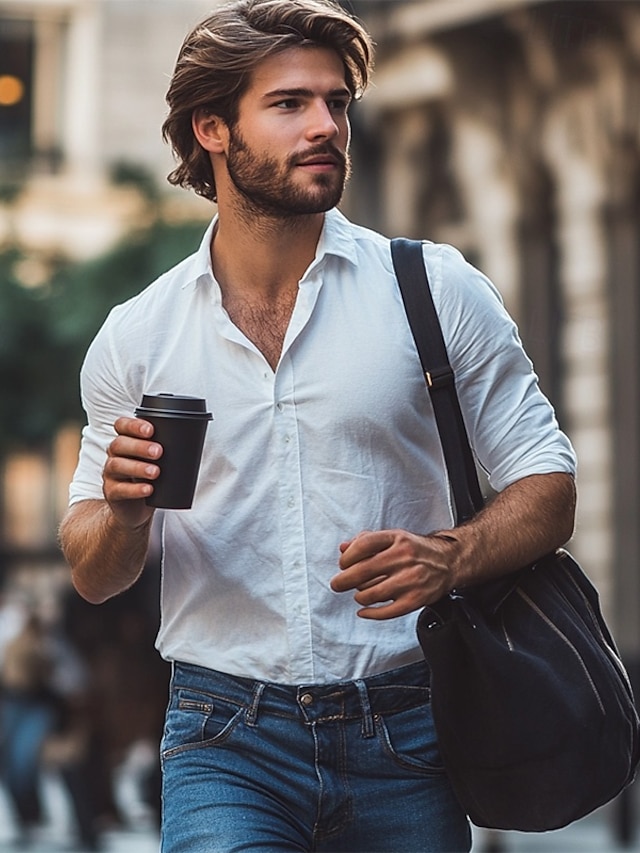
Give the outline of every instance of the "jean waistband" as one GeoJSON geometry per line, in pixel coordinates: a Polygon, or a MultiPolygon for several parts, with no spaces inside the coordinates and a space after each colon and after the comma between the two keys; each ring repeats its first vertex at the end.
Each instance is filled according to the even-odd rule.
{"type": "Polygon", "coordinates": [[[281,716],[302,718],[306,721],[326,722],[369,718],[377,714],[388,714],[425,704],[430,700],[429,671],[426,662],[422,661],[362,679],[325,684],[282,685],[234,676],[187,663],[175,662],[173,666],[172,690],[193,690],[246,708],[249,722],[256,718],[259,713],[270,713],[281,716]]]}

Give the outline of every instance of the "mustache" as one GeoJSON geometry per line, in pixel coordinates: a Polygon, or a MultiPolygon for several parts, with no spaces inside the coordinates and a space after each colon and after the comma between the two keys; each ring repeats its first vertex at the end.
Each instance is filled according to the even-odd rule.
{"type": "Polygon", "coordinates": [[[347,162],[347,155],[331,144],[325,143],[293,155],[289,159],[289,166],[295,166],[306,161],[311,158],[321,156],[328,156],[335,160],[338,165],[344,167],[347,162]]]}

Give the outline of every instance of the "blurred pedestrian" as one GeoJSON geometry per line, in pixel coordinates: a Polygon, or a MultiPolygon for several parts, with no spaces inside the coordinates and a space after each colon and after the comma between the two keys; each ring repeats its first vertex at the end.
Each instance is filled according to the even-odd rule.
{"type": "Polygon", "coordinates": [[[57,774],[66,788],[70,801],[76,839],[79,848],[85,853],[100,850],[100,836],[94,787],[92,754],[93,748],[95,707],[92,674],[83,657],[63,631],[60,623],[49,625],[48,641],[51,661],[50,685],[56,701],[56,717],[54,726],[43,744],[43,764],[49,771],[57,774]]]}
{"type": "Polygon", "coordinates": [[[429,704],[429,674],[415,634],[415,612],[460,586],[508,573],[563,543],[571,535],[574,509],[574,454],[540,389],[513,325],[492,285],[452,248],[426,243],[423,250],[473,446],[499,495],[470,523],[455,527],[438,433],[393,270],[389,239],[350,223],[337,209],[349,171],[349,104],[365,90],[371,70],[372,40],[359,23],[332,0],[240,0],[220,6],[185,38],[170,86],[164,131],[180,161],[169,179],[217,202],[218,211],[197,252],[110,316],[89,349],[81,380],[88,420],[61,540],[77,591],[96,604],[135,584],[144,566],[154,509],[146,503],[164,461],[151,424],[131,416],[145,393],[163,391],[206,397],[215,406],[193,510],[164,514],[161,652],[174,666],[163,744],[163,853],[227,853],[232,850],[466,851],[470,845],[470,828],[442,767],[429,704]]]}
{"type": "Polygon", "coordinates": [[[44,816],[41,795],[41,755],[45,740],[55,727],[58,710],[57,700],[50,681],[53,660],[42,621],[36,612],[31,612],[17,635],[6,644],[0,668],[0,726],[3,733],[3,747],[1,755],[2,776],[13,807],[20,834],[26,840],[42,822],[44,816]]]}
{"type": "Polygon", "coordinates": [[[0,590],[0,664],[4,657],[4,652],[7,645],[10,641],[14,639],[23,627],[27,618],[28,608],[24,602],[19,597],[4,590],[0,590]]]}

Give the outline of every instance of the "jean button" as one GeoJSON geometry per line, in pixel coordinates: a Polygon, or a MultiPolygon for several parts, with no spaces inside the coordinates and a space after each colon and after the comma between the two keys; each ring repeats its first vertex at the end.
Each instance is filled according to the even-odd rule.
{"type": "Polygon", "coordinates": [[[309,693],[303,693],[300,698],[301,703],[305,706],[309,706],[313,704],[314,700],[313,695],[309,693]]]}

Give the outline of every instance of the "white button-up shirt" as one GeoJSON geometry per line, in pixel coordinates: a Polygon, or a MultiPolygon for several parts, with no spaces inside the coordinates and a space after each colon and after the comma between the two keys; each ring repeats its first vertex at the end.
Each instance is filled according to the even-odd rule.
{"type": "MultiPolygon", "coordinates": [[[[421,659],[415,631],[416,614],[380,622],[358,618],[352,593],[333,593],[328,582],[338,570],[339,544],[366,529],[402,528],[424,534],[453,524],[445,469],[429,397],[394,275],[388,239],[349,222],[336,210],[328,212],[315,258],[300,281],[298,296],[276,371],[226,315],[210,261],[211,224],[198,251],[132,299],[113,310],[89,350],[82,372],[83,401],[88,415],[78,467],[70,491],[71,502],[102,498],[101,474],[116,417],[133,414],[144,393],[165,392],[205,397],[212,412],[193,509],[165,512],[163,542],[162,618],[157,643],[162,656],[234,674],[284,683],[323,682],[367,676],[421,659]]],[[[474,451],[498,491],[526,475],[575,470],[574,454],[537,382],[514,326],[491,283],[449,246],[424,243],[424,256],[474,451]]]]}

